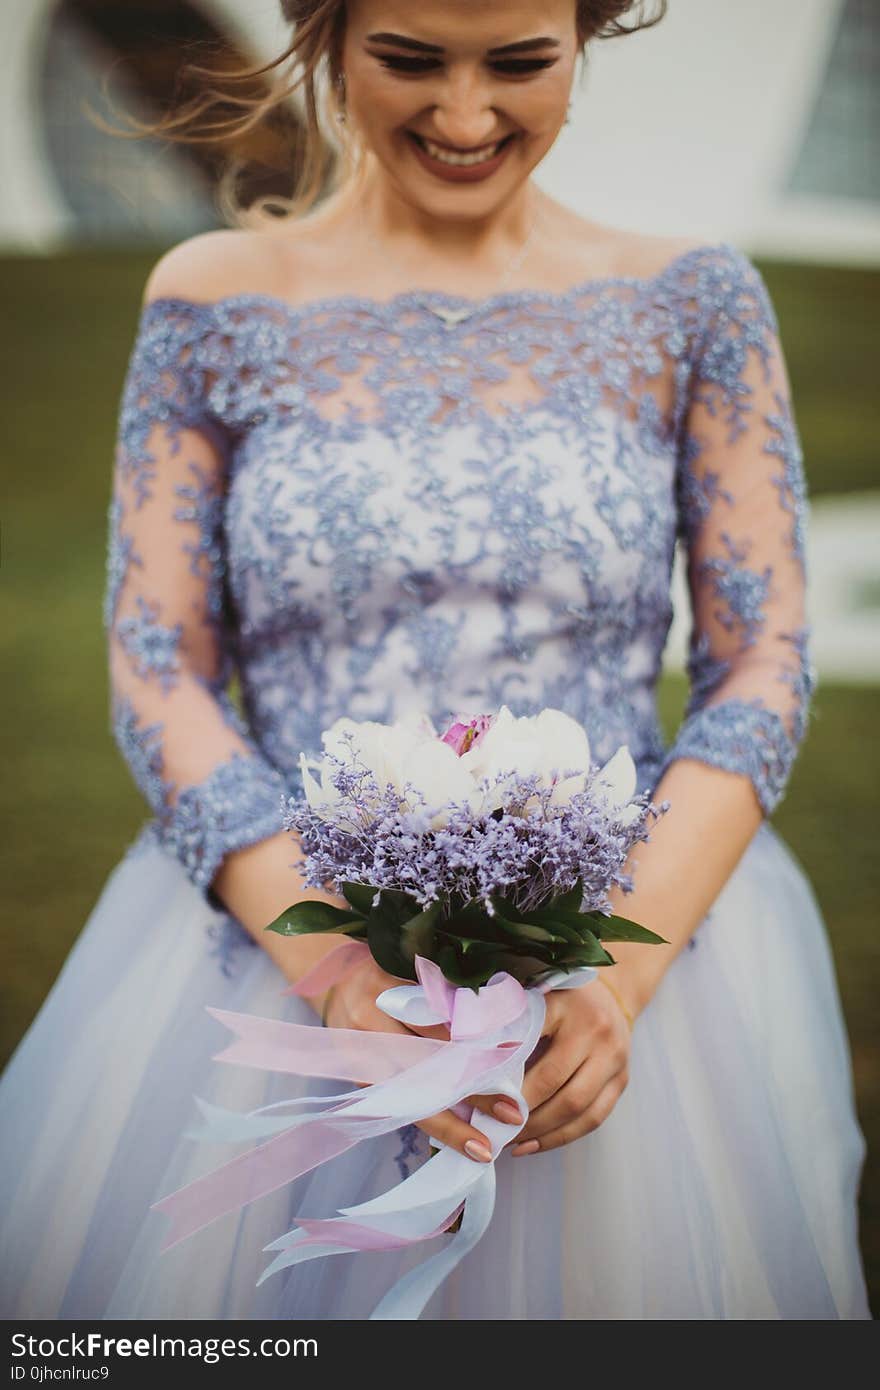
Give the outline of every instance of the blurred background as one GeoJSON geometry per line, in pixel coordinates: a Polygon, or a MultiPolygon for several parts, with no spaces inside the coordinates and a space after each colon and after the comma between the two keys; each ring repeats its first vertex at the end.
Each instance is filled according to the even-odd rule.
{"type": "MultiPolygon", "coordinates": [[[[180,71],[187,55],[216,69],[266,62],[286,45],[277,0],[20,0],[0,8],[0,282],[7,326],[2,338],[5,499],[2,602],[5,658],[5,923],[0,949],[4,994],[0,1063],[8,1057],[43,1000],[112,868],[146,816],[145,808],[110,737],[101,608],[111,464],[119,397],[145,277],[164,248],[220,224],[216,186],[226,159],[237,159],[243,196],[288,192],[301,128],[295,104],[276,111],[266,127],[226,145],[188,146],[113,138],[88,118],[85,101],[115,121],[109,102],[148,120],[191,92],[180,71]]],[[[812,494],[810,602],[820,686],[807,741],[775,823],[809,871],[826,918],[852,1044],[857,1107],[870,1147],[861,1195],[863,1248],[874,1308],[880,1306],[880,1061],[877,810],[880,655],[880,489],[877,314],[880,301],[880,3],[866,0],[672,0],[663,23],[634,37],[593,44],[569,124],[535,176],[543,187],[583,215],[629,229],[731,240],[753,258],[765,276],[779,317],[812,494]]],[[[661,699],[670,732],[682,708],[686,603],[677,574],[677,611],[661,699]]]]}

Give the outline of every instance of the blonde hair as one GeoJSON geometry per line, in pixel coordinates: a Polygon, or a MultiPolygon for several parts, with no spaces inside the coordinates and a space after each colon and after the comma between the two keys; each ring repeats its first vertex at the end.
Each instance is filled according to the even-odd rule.
{"type": "MultiPolygon", "coordinates": [[[[266,64],[221,72],[194,62],[186,62],[182,73],[202,84],[198,95],[155,121],[143,121],[123,111],[131,129],[114,128],[92,111],[92,115],[107,133],[125,138],[160,137],[181,143],[218,145],[239,140],[259,128],[275,110],[294,100],[302,124],[291,196],[263,195],[244,206],[239,199],[239,181],[244,161],[230,153],[217,188],[218,209],[231,225],[264,227],[267,220],[305,216],[325,190],[339,188],[357,179],[364,167],[365,152],[354,131],[339,119],[344,110],[341,60],[346,24],[346,0],[280,0],[282,13],[292,27],[290,42],[279,55],[266,64]],[[260,96],[241,92],[262,77],[268,88],[260,96]],[[239,108],[234,114],[217,116],[217,109],[239,108]]],[[[590,40],[619,37],[657,24],[667,11],[667,0],[657,0],[656,14],[645,17],[646,0],[575,0],[576,35],[582,54],[590,40]],[[634,10],[634,22],[627,27],[621,20],[634,10]]]]}

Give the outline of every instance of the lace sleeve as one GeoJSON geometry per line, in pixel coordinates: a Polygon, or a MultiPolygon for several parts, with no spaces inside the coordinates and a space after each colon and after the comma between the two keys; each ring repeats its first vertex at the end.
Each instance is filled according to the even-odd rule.
{"type": "Polygon", "coordinates": [[[129,363],[120,406],[109,529],[108,568],[104,615],[109,648],[113,734],[137,784],[155,812],[155,828],[161,842],[180,860],[192,882],[207,891],[224,856],[281,830],[282,776],[255,748],[228,694],[232,665],[225,600],[223,527],[224,437],[204,405],[210,374],[209,306],[156,299],[143,307],[129,363]]]}
{"type": "Polygon", "coordinates": [[[693,290],[697,328],[679,430],[679,531],[685,547],[693,618],[689,650],[690,697],[685,717],[667,760],[694,759],[750,777],[764,815],[769,815],[781,799],[805,726],[814,681],[809,663],[805,609],[805,533],[807,506],[801,451],[775,313],[762,277],[745,255],[726,245],[705,268],[693,290]]]}

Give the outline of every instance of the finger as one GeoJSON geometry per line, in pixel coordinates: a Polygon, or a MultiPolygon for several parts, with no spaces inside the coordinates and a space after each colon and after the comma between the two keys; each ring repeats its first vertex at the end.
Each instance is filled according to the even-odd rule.
{"type": "Polygon", "coordinates": [[[626,1082],[619,1074],[608,1082],[587,1110],[575,1119],[537,1138],[519,1141],[511,1147],[511,1154],[516,1158],[549,1151],[565,1145],[594,1131],[607,1119],[625,1088],[626,1082]]]}
{"type": "Polygon", "coordinates": [[[626,1059],[603,1047],[599,1052],[592,1054],[560,1089],[545,1102],[531,1111],[527,1123],[517,1138],[518,1142],[540,1137],[562,1126],[572,1123],[594,1103],[605,1087],[622,1069],[626,1059]]]}
{"type": "Polygon", "coordinates": [[[510,1125],[521,1125],[525,1117],[516,1102],[509,1096],[501,1094],[475,1095],[466,1098],[466,1103],[485,1114],[510,1125]]]}
{"type": "Polygon", "coordinates": [[[533,1066],[526,1071],[522,1087],[522,1093],[531,1113],[534,1111],[564,1086],[587,1058],[587,1045],[584,1037],[573,1029],[569,1034],[561,1029],[552,1035],[545,1052],[533,1066]]]}
{"type": "Polygon", "coordinates": [[[430,1137],[460,1152],[473,1161],[480,1163],[489,1163],[492,1159],[492,1151],[485,1134],[457,1116],[449,1109],[419,1122],[417,1126],[430,1137]]]}

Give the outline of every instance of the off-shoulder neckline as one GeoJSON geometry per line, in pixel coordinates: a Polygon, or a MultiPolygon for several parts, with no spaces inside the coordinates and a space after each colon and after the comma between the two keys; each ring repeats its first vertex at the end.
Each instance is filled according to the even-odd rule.
{"type": "Polygon", "coordinates": [[[541,289],[530,287],[500,291],[483,297],[471,297],[442,290],[414,287],[400,291],[385,299],[349,292],[296,302],[269,293],[254,291],[234,292],[208,300],[200,300],[181,295],[160,295],[142,303],[143,313],[158,308],[178,306],[208,312],[239,306],[265,307],[281,311],[293,320],[324,312],[349,310],[367,312],[379,317],[422,306],[467,307],[469,312],[462,322],[462,327],[469,327],[477,315],[498,307],[523,303],[543,302],[561,306],[594,288],[617,286],[651,286],[661,283],[693,260],[709,253],[727,252],[737,256],[742,254],[731,242],[723,241],[697,244],[678,253],[659,270],[649,275],[593,275],[561,290],[541,289]]]}

